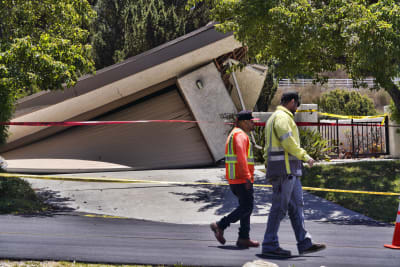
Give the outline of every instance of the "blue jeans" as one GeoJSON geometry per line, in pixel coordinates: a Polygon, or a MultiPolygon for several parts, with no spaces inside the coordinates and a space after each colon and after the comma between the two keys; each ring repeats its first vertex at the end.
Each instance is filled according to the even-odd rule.
{"type": "Polygon", "coordinates": [[[230,184],[230,188],[234,195],[238,198],[239,204],[237,208],[228,215],[224,217],[217,223],[218,227],[224,230],[232,223],[236,223],[240,219],[239,236],[240,239],[249,239],[250,225],[250,218],[253,208],[254,199],[253,192],[253,185],[251,184],[250,190],[246,189],[246,184],[230,184]]]}
{"type": "Polygon", "coordinates": [[[268,252],[276,250],[279,246],[278,235],[277,236],[281,220],[286,216],[287,210],[296,237],[298,250],[301,252],[312,246],[311,235],[305,230],[304,219],[304,210],[303,193],[300,178],[295,176],[290,175],[285,178],[272,182],[273,191],[272,204],[268,219],[267,226],[262,245],[262,252],[268,252]]]}

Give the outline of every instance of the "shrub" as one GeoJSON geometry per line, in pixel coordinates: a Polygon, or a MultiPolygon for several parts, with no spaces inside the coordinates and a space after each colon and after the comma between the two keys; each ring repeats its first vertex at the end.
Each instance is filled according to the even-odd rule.
{"type": "Polygon", "coordinates": [[[19,178],[8,178],[0,177],[0,214],[15,213],[29,213],[43,211],[47,209],[46,205],[44,204],[42,200],[38,198],[34,191],[31,187],[29,183],[19,178]]]}
{"type": "MultiPolygon", "coordinates": [[[[317,160],[321,160],[329,158],[328,154],[331,149],[328,145],[328,141],[323,139],[321,135],[318,131],[314,131],[307,129],[299,129],[300,139],[301,145],[313,159],[317,160]]],[[[264,154],[265,140],[265,127],[261,127],[257,126],[254,131],[254,135],[256,144],[262,146],[263,149],[258,149],[254,148],[254,153],[255,161],[260,163],[264,163],[263,152],[264,154]]]]}
{"type": "Polygon", "coordinates": [[[262,147],[262,149],[253,148],[253,152],[255,161],[259,163],[264,163],[264,158],[263,158],[265,143],[265,127],[257,126],[256,125],[254,132],[254,136],[256,144],[262,147]]]}
{"type": "Polygon", "coordinates": [[[303,129],[299,128],[301,147],[305,149],[310,156],[315,160],[320,160],[327,159],[329,158],[328,153],[329,153],[331,149],[328,145],[328,140],[324,140],[322,136],[318,131],[314,130],[307,129],[303,129]]]}
{"type": "Polygon", "coordinates": [[[337,89],[323,94],[320,99],[318,104],[321,111],[328,113],[346,115],[364,116],[367,115],[376,115],[376,110],[373,101],[367,96],[362,95],[358,92],[337,89]]]}

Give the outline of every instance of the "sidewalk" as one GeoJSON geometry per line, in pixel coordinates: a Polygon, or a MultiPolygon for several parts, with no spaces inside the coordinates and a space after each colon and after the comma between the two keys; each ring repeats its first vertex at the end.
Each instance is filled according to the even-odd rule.
{"type": "MultiPolygon", "coordinates": [[[[50,196],[50,200],[59,205],[63,205],[76,211],[90,213],[181,224],[207,224],[218,219],[232,210],[237,206],[237,200],[227,185],[185,185],[154,183],[113,183],[81,182],[27,179],[31,183],[33,188],[50,196]]],[[[132,179],[155,181],[198,182],[225,183],[225,168],[208,168],[202,169],[158,170],[71,174],[61,175],[69,177],[94,177],[132,179]]],[[[305,219],[316,221],[358,221],[373,222],[373,220],[360,214],[313,195],[305,191],[304,195],[305,209],[305,219]]],[[[271,203],[272,191],[270,187],[255,187],[255,204],[252,219],[252,223],[266,223],[271,203]]],[[[256,169],[255,176],[255,184],[265,184],[264,173],[256,169]]]]}

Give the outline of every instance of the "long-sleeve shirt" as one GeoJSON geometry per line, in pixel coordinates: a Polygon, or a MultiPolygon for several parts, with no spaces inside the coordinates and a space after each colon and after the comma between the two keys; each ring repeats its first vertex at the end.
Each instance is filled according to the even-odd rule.
{"type": "Polygon", "coordinates": [[[298,129],[296,123],[295,123],[293,114],[289,110],[282,106],[278,106],[276,112],[270,117],[275,116],[274,119],[269,119],[266,126],[265,131],[265,144],[264,153],[265,165],[268,161],[268,152],[267,150],[270,144],[270,132],[271,122],[273,127],[271,142],[272,142],[271,146],[274,148],[283,148],[285,153],[285,157],[287,173],[290,174],[291,172],[289,164],[289,159],[288,155],[291,155],[304,162],[307,162],[311,157],[307,153],[300,145],[300,139],[298,129]]]}

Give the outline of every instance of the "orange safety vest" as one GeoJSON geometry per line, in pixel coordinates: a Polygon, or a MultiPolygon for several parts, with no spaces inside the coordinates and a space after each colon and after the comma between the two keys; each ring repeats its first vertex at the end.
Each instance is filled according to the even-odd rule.
{"type": "Polygon", "coordinates": [[[230,184],[239,184],[247,182],[248,178],[244,177],[240,177],[238,169],[240,168],[245,171],[246,176],[250,176],[250,180],[253,184],[254,180],[253,173],[254,175],[254,158],[253,154],[252,145],[246,133],[242,129],[235,127],[228,136],[225,148],[225,158],[226,178],[230,184]],[[245,134],[247,138],[247,153],[245,156],[247,161],[245,166],[239,166],[237,158],[237,153],[234,146],[235,138],[238,134],[245,134]]]}

